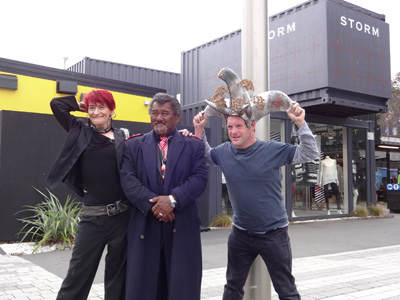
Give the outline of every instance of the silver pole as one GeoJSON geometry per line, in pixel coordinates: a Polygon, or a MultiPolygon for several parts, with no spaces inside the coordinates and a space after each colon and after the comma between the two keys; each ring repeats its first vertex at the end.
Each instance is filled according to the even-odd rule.
{"type": "Polygon", "coordinates": [[[66,62],[68,59],[68,57],[63,57],[64,63],[64,70],[66,70],[66,62]]]}
{"type": "MultiPolygon", "coordinates": [[[[242,40],[242,79],[249,79],[253,82],[255,90],[254,93],[257,94],[269,90],[269,82],[268,75],[269,71],[268,62],[268,23],[267,0],[243,0],[243,17],[242,40]]],[[[262,140],[269,140],[270,136],[269,115],[257,122],[256,131],[256,136],[262,140]]]]}
{"type": "MultiPolygon", "coordinates": [[[[255,89],[254,94],[258,94],[269,89],[268,76],[269,71],[268,64],[268,19],[267,0],[243,0],[243,13],[242,40],[242,78],[252,80],[255,89]]],[[[271,299],[271,280],[267,269],[263,260],[258,256],[252,266],[244,288],[245,293],[244,300],[267,300],[271,299]]],[[[256,129],[256,137],[262,140],[270,140],[270,120],[268,115],[257,122],[256,129]]]]}

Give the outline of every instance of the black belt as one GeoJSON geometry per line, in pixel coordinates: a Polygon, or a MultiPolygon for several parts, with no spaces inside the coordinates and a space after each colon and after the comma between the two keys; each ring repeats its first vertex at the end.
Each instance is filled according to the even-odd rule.
{"type": "Polygon", "coordinates": [[[124,212],[129,209],[130,205],[129,201],[127,200],[119,200],[114,203],[103,206],[87,206],[83,205],[82,212],[82,216],[100,216],[104,215],[113,216],[121,213],[124,212]]]}

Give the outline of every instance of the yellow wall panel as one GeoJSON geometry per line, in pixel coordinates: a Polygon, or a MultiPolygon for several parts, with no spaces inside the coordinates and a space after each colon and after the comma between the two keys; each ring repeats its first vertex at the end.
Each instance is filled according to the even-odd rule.
{"type": "MultiPolygon", "coordinates": [[[[52,98],[65,96],[65,94],[56,93],[56,81],[10,73],[0,72],[0,74],[14,75],[18,77],[18,90],[12,90],[0,89],[0,110],[14,111],[36,113],[52,114],[49,103],[52,98]]],[[[134,95],[111,91],[116,102],[116,120],[127,121],[142,122],[149,123],[150,119],[148,113],[148,106],[145,105],[145,100],[151,100],[150,98],[141,96],[134,95]]],[[[79,101],[81,93],[87,93],[93,89],[92,87],[78,86],[78,92],[75,98],[79,101]]],[[[87,114],[78,112],[74,115],[85,117],[87,114]]]]}

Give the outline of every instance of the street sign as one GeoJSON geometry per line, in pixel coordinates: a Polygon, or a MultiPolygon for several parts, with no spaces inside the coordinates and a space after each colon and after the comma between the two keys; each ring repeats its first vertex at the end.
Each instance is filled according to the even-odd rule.
{"type": "Polygon", "coordinates": [[[400,184],[387,184],[387,189],[388,191],[395,190],[400,190],[400,184]]]}

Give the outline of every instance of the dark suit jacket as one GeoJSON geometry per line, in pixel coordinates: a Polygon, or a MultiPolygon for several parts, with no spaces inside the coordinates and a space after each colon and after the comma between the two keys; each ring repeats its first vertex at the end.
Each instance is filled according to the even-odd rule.
{"type": "MultiPolygon", "coordinates": [[[[89,144],[93,134],[93,130],[87,125],[83,119],[79,119],[69,113],[73,111],[79,111],[79,106],[74,96],[68,96],[66,97],[56,98],[52,99],[50,105],[54,115],[62,127],[67,131],[67,135],[63,145],[54,163],[46,177],[45,184],[51,189],[55,188],[62,180],[77,194],[83,198],[83,185],[80,171],[76,164],[80,156],[89,144]]],[[[115,145],[117,161],[118,166],[121,166],[123,155],[123,147],[125,136],[124,132],[119,129],[114,129],[115,145]]]]}
{"type": "Polygon", "coordinates": [[[161,177],[157,163],[159,152],[157,142],[157,135],[152,131],[144,135],[131,138],[125,144],[124,159],[121,170],[121,184],[125,194],[132,204],[128,229],[127,299],[156,299],[158,274],[160,265],[160,248],[162,240],[165,249],[167,272],[169,276],[169,299],[178,300],[195,300],[200,299],[200,292],[202,269],[202,263],[200,233],[200,220],[196,200],[205,190],[207,183],[207,169],[205,159],[205,151],[203,142],[197,138],[191,137],[184,137],[176,129],[169,144],[164,183],[160,182],[161,177]],[[174,222],[163,223],[157,220],[151,210],[153,204],[148,201],[155,196],[173,194],[177,201],[174,222]]]}

